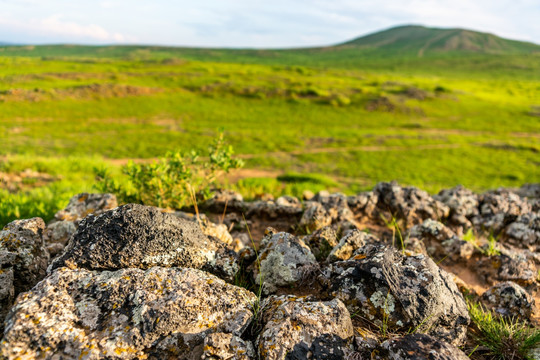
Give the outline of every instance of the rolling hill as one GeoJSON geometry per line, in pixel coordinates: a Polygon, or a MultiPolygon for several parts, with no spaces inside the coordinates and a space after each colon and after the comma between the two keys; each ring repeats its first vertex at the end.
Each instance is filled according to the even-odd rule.
{"type": "Polygon", "coordinates": [[[431,28],[422,26],[408,25],[392,28],[345,42],[341,46],[351,46],[360,49],[374,49],[394,55],[409,55],[421,57],[428,54],[461,53],[507,54],[526,54],[540,51],[540,46],[532,43],[505,39],[492,34],[479,32],[463,29],[453,29],[431,28]]]}
{"type": "Polygon", "coordinates": [[[392,72],[401,72],[421,74],[467,76],[520,78],[527,79],[540,79],[540,45],[501,38],[495,35],[462,29],[451,29],[431,28],[414,25],[406,25],[392,28],[335,45],[323,47],[272,50],[247,49],[194,48],[132,45],[94,46],[69,45],[9,46],[0,46],[0,56],[13,57],[40,57],[46,59],[116,59],[151,61],[189,60],[234,63],[359,69],[392,72]]]}

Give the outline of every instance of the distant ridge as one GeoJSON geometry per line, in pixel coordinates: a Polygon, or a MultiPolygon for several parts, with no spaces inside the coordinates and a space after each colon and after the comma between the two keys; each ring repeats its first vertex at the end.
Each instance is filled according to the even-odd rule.
{"type": "Polygon", "coordinates": [[[432,28],[416,25],[406,25],[392,28],[354,39],[338,45],[336,47],[351,46],[367,49],[378,50],[406,55],[415,55],[421,57],[429,53],[465,52],[491,54],[520,54],[540,51],[540,46],[532,43],[505,39],[492,34],[457,28],[432,28]]]}

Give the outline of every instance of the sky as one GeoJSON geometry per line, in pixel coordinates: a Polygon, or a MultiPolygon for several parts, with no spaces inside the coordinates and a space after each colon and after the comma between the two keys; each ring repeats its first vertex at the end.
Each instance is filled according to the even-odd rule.
{"type": "Polygon", "coordinates": [[[413,24],[437,27],[457,27],[492,33],[503,37],[540,43],[540,0],[308,0],[151,0],[0,0],[0,42],[27,44],[62,43],[97,44],[147,44],[204,47],[276,48],[331,45],[394,26],[408,24],[413,24]]]}

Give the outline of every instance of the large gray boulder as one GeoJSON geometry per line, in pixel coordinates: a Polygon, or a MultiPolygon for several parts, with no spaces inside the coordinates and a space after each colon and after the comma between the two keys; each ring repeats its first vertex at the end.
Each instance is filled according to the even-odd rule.
{"type": "Polygon", "coordinates": [[[393,248],[382,245],[367,245],[358,251],[350,260],[333,263],[326,268],[321,279],[325,288],[323,295],[329,298],[337,298],[343,301],[351,313],[355,313],[381,328],[387,327],[389,331],[408,331],[414,329],[460,346],[465,339],[466,330],[470,320],[465,300],[449,275],[425,255],[406,256],[393,248]]]}
{"type": "Polygon", "coordinates": [[[311,252],[308,246],[300,239],[288,233],[282,232],[274,232],[274,230],[269,228],[261,243],[261,249],[259,253],[259,260],[254,263],[254,280],[256,284],[263,283],[263,291],[267,294],[273,293],[280,287],[293,285],[302,280],[307,268],[317,266],[317,262],[315,257],[311,252]]]}
{"type": "Polygon", "coordinates": [[[49,259],[49,255],[44,246],[43,235],[45,228],[45,222],[40,218],[31,218],[33,219],[17,220],[12,222],[5,226],[0,233],[0,332],[3,328],[3,321],[6,314],[18,294],[30,289],[45,276],[49,259]]]}
{"type": "Polygon", "coordinates": [[[147,269],[154,266],[173,267],[186,267],[209,270],[230,280],[239,269],[233,253],[220,241],[203,233],[197,223],[182,219],[172,214],[161,212],[156,208],[135,204],[128,204],[96,216],[90,215],[82,220],[76,233],[72,238],[62,255],[55,259],[50,266],[49,271],[63,266],[84,268],[92,270],[114,270],[126,268],[136,268],[147,269]]]}
{"type": "Polygon", "coordinates": [[[252,306],[256,299],[254,294],[244,289],[226,283],[213,275],[195,269],[154,267],[148,270],[130,269],[97,272],[84,269],[73,270],[66,268],[57,269],[30,291],[20,295],[6,320],[5,334],[0,344],[0,354],[8,359],[80,359],[130,359],[159,354],[158,359],[174,355],[183,358],[197,354],[200,359],[204,338],[208,333],[221,332],[239,335],[245,330],[252,318],[252,306]]]}
{"type": "Polygon", "coordinates": [[[343,359],[346,354],[347,346],[353,335],[353,328],[350,315],[343,303],[336,299],[327,302],[311,301],[307,298],[299,298],[291,296],[272,296],[264,300],[261,307],[263,311],[261,320],[264,325],[258,339],[258,350],[261,359],[275,360],[292,359],[343,359]]]}

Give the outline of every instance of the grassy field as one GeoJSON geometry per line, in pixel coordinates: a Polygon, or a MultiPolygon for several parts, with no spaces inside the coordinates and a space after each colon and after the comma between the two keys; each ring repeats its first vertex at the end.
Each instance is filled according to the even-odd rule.
{"type": "Polygon", "coordinates": [[[303,188],[319,189],[327,186],[350,193],[371,188],[376,182],[395,179],[404,184],[416,185],[432,192],[459,184],[478,190],[540,181],[540,57],[536,54],[523,55],[517,50],[504,55],[480,54],[468,56],[449,54],[389,58],[379,54],[371,59],[362,51],[356,60],[349,44],[331,50],[317,49],[278,51],[187,49],[129,47],[0,47],[0,172],[12,175],[30,169],[51,175],[55,179],[44,184],[29,179],[15,189],[0,188],[0,224],[15,218],[39,215],[47,219],[75,193],[93,190],[95,166],[106,166],[118,173],[118,165],[130,159],[152,159],[174,149],[204,149],[221,129],[249,169],[264,169],[276,174],[295,173],[322,174],[324,178],[292,176],[301,183],[291,186],[291,177],[241,180],[237,187],[252,196],[259,192],[299,194],[303,188]]]}

